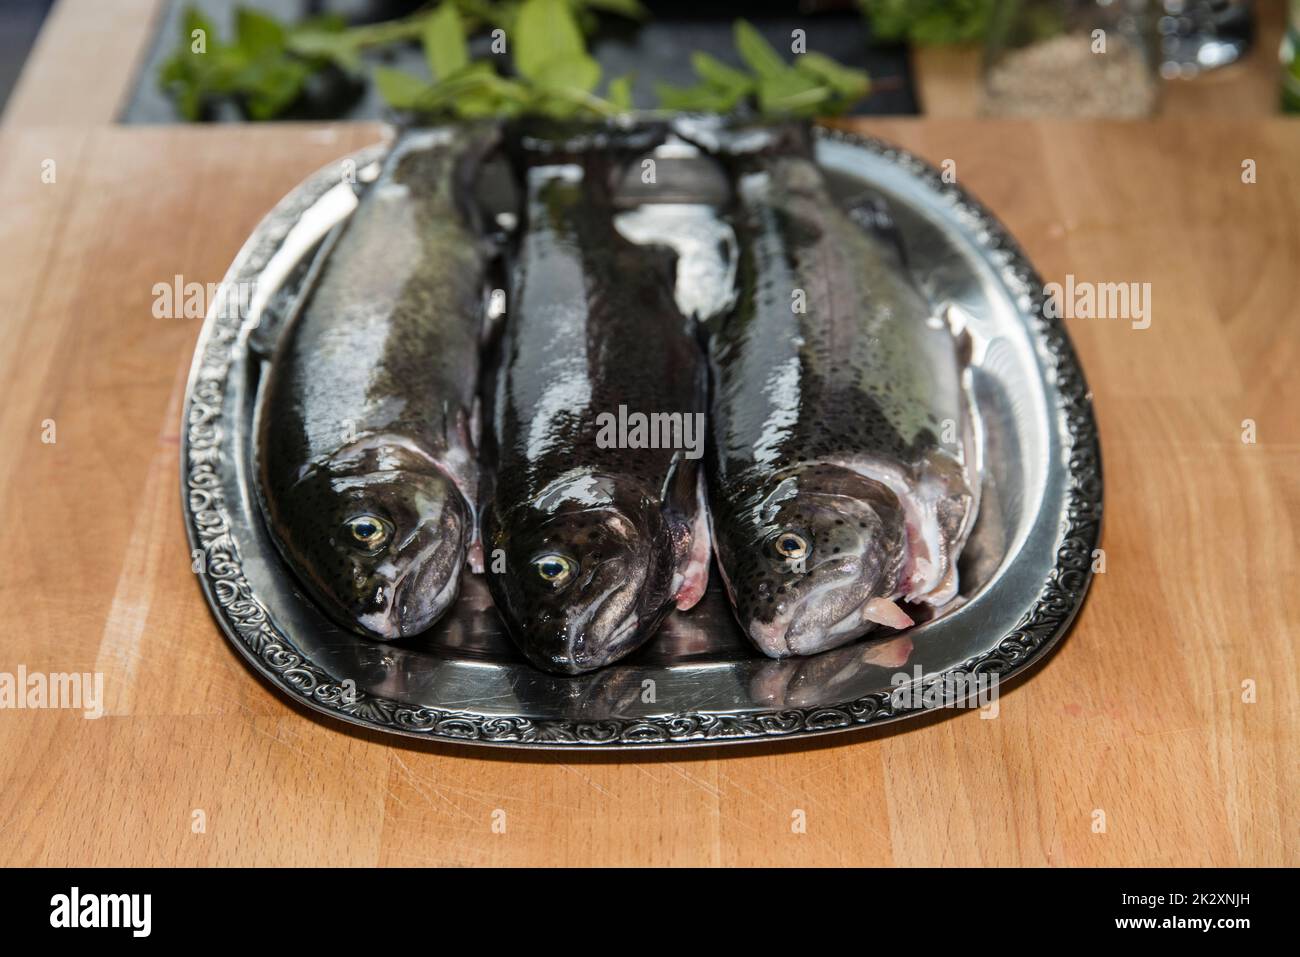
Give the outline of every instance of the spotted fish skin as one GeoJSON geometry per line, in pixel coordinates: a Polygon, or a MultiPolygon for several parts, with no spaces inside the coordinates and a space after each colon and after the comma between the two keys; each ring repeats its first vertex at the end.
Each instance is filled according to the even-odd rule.
{"type": "Polygon", "coordinates": [[[453,603],[468,549],[474,544],[477,481],[472,421],[478,377],[487,247],[479,238],[474,211],[464,203],[476,166],[498,137],[486,126],[455,131],[409,131],[400,137],[320,267],[318,279],[278,345],[259,401],[256,456],[261,500],[269,528],[284,558],[317,603],[341,624],[374,639],[397,639],[425,630],[453,603]]]}
{"type": "Polygon", "coordinates": [[[759,648],[772,657],[814,653],[846,643],[879,625],[903,628],[912,623],[899,600],[943,605],[957,594],[955,562],[974,519],[978,498],[974,429],[957,340],[905,272],[898,247],[863,212],[839,205],[812,157],[808,128],[788,125],[711,144],[730,168],[736,190],[732,218],[740,249],[737,307],[707,334],[711,390],[710,503],[715,549],[739,622],[759,648]]]}
{"type": "Polygon", "coordinates": [[[623,448],[601,440],[601,417],[627,411],[704,417],[704,369],[700,346],[673,299],[673,257],[667,250],[630,243],[614,229],[608,148],[551,155],[520,152],[527,197],[526,230],[520,244],[492,394],[483,519],[486,572],[496,604],[523,652],[541,669],[570,674],[594,670],[629,653],[645,641],[674,606],[688,607],[703,593],[709,550],[698,458],[687,458],[682,448],[623,448]]]}

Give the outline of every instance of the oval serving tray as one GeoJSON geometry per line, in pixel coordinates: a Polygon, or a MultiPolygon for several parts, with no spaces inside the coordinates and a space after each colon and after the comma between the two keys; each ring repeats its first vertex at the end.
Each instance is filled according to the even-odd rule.
{"type": "Polygon", "coordinates": [[[979,521],[959,565],[964,605],[894,638],[865,640],[817,656],[773,661],[756,652],[740,633],[714,575],[707,597],[691,613],[675,613],[649,643],[628,659],[592,674],[568,678],[539,672],[526,663],[505,634],[480,578],[467,573],[458,604],[432,631],[399,644],[375,643],[335,626],[310,604],[277,554],[257,512],[250,465],[252,415],[267,348],[249,348],[254,327],[271,328],[305,280],[315,238],[348,213],[336,188],[349,173],[371,169],[386,147],[371,147],[331,164],[295,188],[260,223],[235,259],[199,338],[184,409],[181,472],[185,517],[202,589],[224,634],[252,666],[281,690],[324,714],[389,733],[464,743],[557,748],[639,748],[755,741],[826,734],[925,714],[925,689],[984,673],[1007,679],[1040,659],[1068,628],[1086,593],[1101,520],[1102,482],[1097,432],[1085,380],[1060,320],[1042,317],[1042,282],[1009,234],[981,205],[924,161],[881,141],[819,128],[816,155],[838,194],[846,198],[870,187],[889,199],[914,273],[931,298],[957,308],[976,342],[972,383],[986,434],[983,496],[979,521]],[[253,288],[252,309],[230,309],[226,293],[253,288]],[[914,696],[898,694],[903,675],[914,696]]]}

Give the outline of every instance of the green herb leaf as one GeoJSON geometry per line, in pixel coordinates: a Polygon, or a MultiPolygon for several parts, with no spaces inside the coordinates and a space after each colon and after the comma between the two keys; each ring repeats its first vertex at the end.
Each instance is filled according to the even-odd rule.
{"type": "Polygon", "coordinates": [[[286,34],[284,29],[278,21],[267,15],[246,7],[238,7],[235,13],[237,45],[242,48],[250,58],[256,58],[276,55],[284,50],[286,34]]]}
{"type": "Polygon", "coordinates": [[[449,77],[465,66],[469,61],[468,47],[464,27],[455,4],[444,0],[427,21],[423,34],[424,52],[432,75],[436,79],[449,77]]]}
{"type": "Polygon", "coordinates": [[[355,75],[361,74],[363,67],[359,52],[355,44],[346,35],[313,29],[291,34],[286,45],[293,52],[309,58],[328,60],[340,68],[355,75]]]}
{"type": "Polygon", "coordinates": [[[521,75],[529,79],[535,79],[548,62],[568,60],[586,56],[585,44],[572,12],[565,0],[525,0],[519,10],[511,37],[513,43],[515,67],[521,75]]]}
{"type": "Polygon", "coordinates": [[[753,81],[749,75],[722,62],[704,52],[694,52],[692,56],[692,64],[695,71],[706,83],[723,91],[732,91],[742,96],[753,90],[753,81]]]}
{"type": "Polygon", "coordinates": [[[632,77],[629,73],[610,80],[606,98],[619,110],[623,112],[631,111],[633,107],[632,90],[632,77]]]}
{"type": "Polygon", "coordinates": [[[690,112],[709,112],[726,113],[733,109],[740,98],[741,94],[704,83],[691,87],[678,87],[665,83],[660,83],[655,86],[661,108],[668,110],[680,110],[690,112]]]}
{"type": "Polygon", "coordinates": [[[600,79],[600,66],[586,55],[564,59],[555,59],[544,65],[533,80],[535,95],[535,106],[543,113],[562,118],[583,112],[610,115],[617,113],[617,108],[591,93],[600,79]]]}
{"type": "Polygon", "coordinates": [[[795,69],[830,86],[838,95],[859,98],[866,95],[870,88],[870,79],[866,72],[841,65],[829,57],[817,52],[808,52],[797,57],[795,61],[795,69]]]}
{"type": "Polygon", "coordinates": [[[420,108],[430,88],[426,82],[406,72],[386,67],[375,67],[372,74],[373,82],[386,103],[394,108],[407,110],[420,108]]]}
{"type": "Polygon", "coordinates": [[[251,72],[245,84],[245,106],[252,120],[268,120],[280,115],[297,100],[311,71],[306,65],[290,60],[272,60],[257,65],[251,72]]]}
{"type": "Polygon", "coordinates": [[[736,48],[742,58],[754,73],[763,78],[776,78],[790,69],[781,57],[752,24],[742,19],[735,22],[734,33],[736,48]]]}
{"type": "Polygon", "coordinates": [[[813,78],[796,70],[786,69],[783,73],[758,78],[758,99],[760,110],[766,114],[789,115],[812,115],[828,99],[832,91],[813,78]]]}
{"type": "Polygon", "coordinates": [[[978,40],[986,35],[997,0],[858,0],[871,23],[875,36],[882,39],[908,39],[919,44],[948,44],[978,40]]]}
{"type": "Polygon", "coordinates": [[[637,0],[572,0],[576,5],[598,11],[617,15],[629,19],[643,21],[649,18],[649,11],[637,0]]]}
{"type": "Polygon", "coordinates": [[[564,91],[584,93],[590,93],[598,84],[601,74],[601,68],[595,60],[585,55],[550,59],[540,67],[532,79],[538,88],[549,92],[564,91]]]}
{"type": "Polygon", "coordinates": [[[468,64],[460,70],[434,85],[428,92],[426,108],[433,110],[441,108],[465,118],[471,118],[503,114],[507,112],[503,105],[503,96],[495,83],[508,83],[498,79],[489,63],[481,61],[468,64]]]}

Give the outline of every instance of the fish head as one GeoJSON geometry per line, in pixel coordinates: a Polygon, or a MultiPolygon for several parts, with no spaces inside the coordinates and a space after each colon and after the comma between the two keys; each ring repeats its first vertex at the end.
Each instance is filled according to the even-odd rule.
{"type": "Polygon", "coordinates": [[[904,628],[913,622],[892,600],[906,554],[905,522],[897,497],[887,487],[852,470],[832,465],[816,465],[777,479],[759,490],[739,520],[716,529],[720,562],[739,622],[759,648],[771,657],[813,654],[845,643],[880,624],[904,628]]]}
{"type": "Polygon", "coordinates": [[[484,560],[496,603],[528,658],[542,670],[575,675],[599,668],[628,654],[646,639],[670,606],[674,558],[667,525],[658,504],[632,481],[585,477],[578,489],[549,488],[543,495],[499,514],[489,509],[484,534],[493,551],[484,560]]]}
{"type": "Polygon", "coordinates": [[[282,548],[320,605],[334,618],[374,639],[391,640],[416,634],[429,628],[454,602],[473,526],[471,512],[457,484],[446,473],[429,466],[372,469],[368,462],[359,469],[321,468],[308,473],[289,491],[285,520],[276,524],[282,548]]]}

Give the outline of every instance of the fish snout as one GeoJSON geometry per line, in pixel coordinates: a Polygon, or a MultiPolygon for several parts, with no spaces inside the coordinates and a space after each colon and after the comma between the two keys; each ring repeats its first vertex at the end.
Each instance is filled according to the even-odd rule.
{"type": "Polygon", "coordinates": [[[576,675],[592,671],[616,660],[625,653],[637,630],[638,619],[634,613],[609,628],[590,622],[534,622],[521,645],[526,655],[533,664],[544,670],[559,674],[576,675]]]}
{"type": "Polygon", "coordinates": [[[824,559],[796,579],[788,580],[775,591],[770,614],[752,616],[747,629],[750,637],[764,653],[772,657],[812,654],[844,643],[868,630],[871,624],[862,622],[861,611],[875,583],[858,555],[846,554],[824,559]]]}
{"type": "Polygon", "coordinates": [[[352,617],[368,636],[380,640],[391,640],[401,637],[402,633],[399,623],[393,613],[394,598],[396,591],[396,584],[386,579],[380,579],[368,583],[361,599],[355,608],[352,617]]]}

